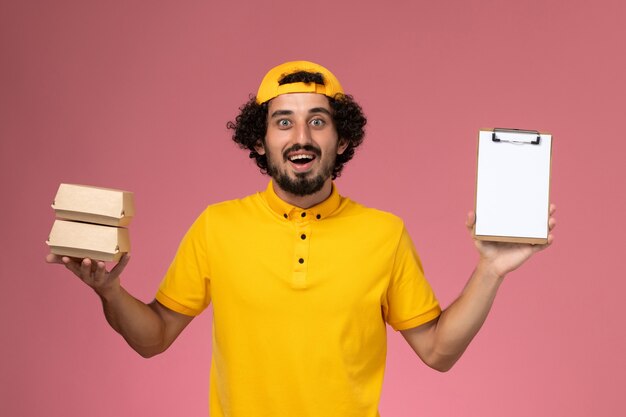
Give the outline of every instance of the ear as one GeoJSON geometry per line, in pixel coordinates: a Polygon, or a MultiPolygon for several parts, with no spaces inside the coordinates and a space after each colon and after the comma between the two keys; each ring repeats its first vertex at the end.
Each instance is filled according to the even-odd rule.
{"type": "Polygon", "coordinates": [[[345,139],[341,138],[340,138],[338,142],[337,153],[339,155],[343,154],[344,152],[347,148],[349,144],[349,141],[345,139]]]}
{"type": "Polygon", "coordinates": [[[266,152],[264,146],[263,141],[259,140],[255,143],[254,147],[255,151],[260,155],[265,155],[266,152]]]}

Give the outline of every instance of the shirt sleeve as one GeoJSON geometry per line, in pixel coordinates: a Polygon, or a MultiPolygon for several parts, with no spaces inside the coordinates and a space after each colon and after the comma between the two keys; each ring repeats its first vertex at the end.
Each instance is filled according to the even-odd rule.
{"type": "Polygon", "coordinates": [[[395,257],[386,298],[383,307],[384,319],[397,331],[417,327],[438,317],[441,313],[441,308],[430,285],[425,277],[421,263],[406,228],[403,226],[395,257]]]}
{"type": "Polygon", "coordinates": [[[176,255],[159,287],[156,297],[157,301],[166,307],[179,313],[191,316],[195,316],[199,314],[210,304],[211,298],[209,270],[209,263],[207,247],[208,217],[208,208],[192,225],[181,242],[176,255]]]}

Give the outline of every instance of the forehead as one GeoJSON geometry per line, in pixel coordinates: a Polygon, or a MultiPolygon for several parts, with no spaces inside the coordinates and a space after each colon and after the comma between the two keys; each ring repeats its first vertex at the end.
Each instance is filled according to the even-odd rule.
{"type": "Polygon", "coordinates": [[[268,111],[269,115],[278,110],[283,110],[295,112],[301,111],[306,112],[314,108],[326,108],[330,113],[331,109],[328,98],[324,94],[310,93],[291,93],[278,96],[269,102],[268,111]]]}

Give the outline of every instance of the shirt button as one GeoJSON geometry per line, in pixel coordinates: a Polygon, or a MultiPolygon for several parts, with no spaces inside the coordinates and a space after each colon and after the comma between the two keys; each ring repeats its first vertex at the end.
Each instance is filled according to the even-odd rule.
{"type": "Polygon", "coordinates": [[[302,212],[301,217],[306,217],[306,212],[302,212]]]}
{"type": "Polygon", "coordinates": [[[303,234],[300,236],[302,240],[305,240],[306,239],[306,235],[304,234],[303,234]]]}
{"type": "Polygon", "coordinates": [[[301,258],[297,261],[301,264],[305,263],[304,262],[304,259],[302,258],[301,258]]]}

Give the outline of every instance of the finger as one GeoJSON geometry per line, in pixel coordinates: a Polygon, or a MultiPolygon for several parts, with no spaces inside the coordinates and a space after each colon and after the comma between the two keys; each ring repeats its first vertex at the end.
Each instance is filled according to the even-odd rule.
{"type": "Polygon", "coordinates": [[[476,219],[475,212],[471,211],[467,213],[466,226],[469,229],[473,228],[476,219]]]}
{"type": "Polygon", "coordinates": [[[73,261],[78,263],[82,260],[79,258],[75,258],[66,256],[58,255],[50,253],[50,254],[46,255],[46,259],[45,259],[47,263],[53,263],[66,264],[71,261],[73,261]]]}
{"type": "Polygon", "coordinates": [[[556,219],[552,218],[550,218],[548,223],[549,229],[550,231],[554,229],[556,225],[556,219]]]}
{"type": "Polygon", "coordinates": [[[95,281],[105,279],[107,274],[105,262],[101,261],[99,261],[94,265],[95,269],[94,273],[94,277],[95,281]]]}
{"type": "Polygon", "coordinates": [[[551,216],[555,213],[556,209],[556,208],[555,204],[550,204],[549,209],[549,213],[551,216]]]}
{"type": "Polygon", "coordinates": [[[111,277],[115,278],[119,276],[122,272],[128,263],[130,259],[130,255],[128,253],[124,253],[117,265],[115,265],[109,273],[111,277]]]}
{"type": "Polygon", "coordinates": [[[65,257],[62,257],[62,262],[65,266],[65,267],[76,275],[80,278],[81,277],[81,273],[80,266],[79,262],[75,261],[68,257],[63,256],[65,257]]]}
{"type": "Polygon", "coordinates": [[[85,258],[81,263],[79,268],[80,272],[80,277],[84,280],[90,277],[92,269],[91,270],[92,263],[90,259],[89,258],[85,258]]]}
{"type": "Polygon", "coordinates": [[[45,260],[46,260],[47,263],[55,263],[62,264],[64,263],[61,257],[57,255],[51,253],[47,255],[45,260]]]}
{"type": "Polygon", "coordinates": [[[91,262],[91,271],[90,269],[91,274],[95,274],[95,271],[96,273],[98,266],[98,262],[100,261],[90,260],[91,262]]]}

